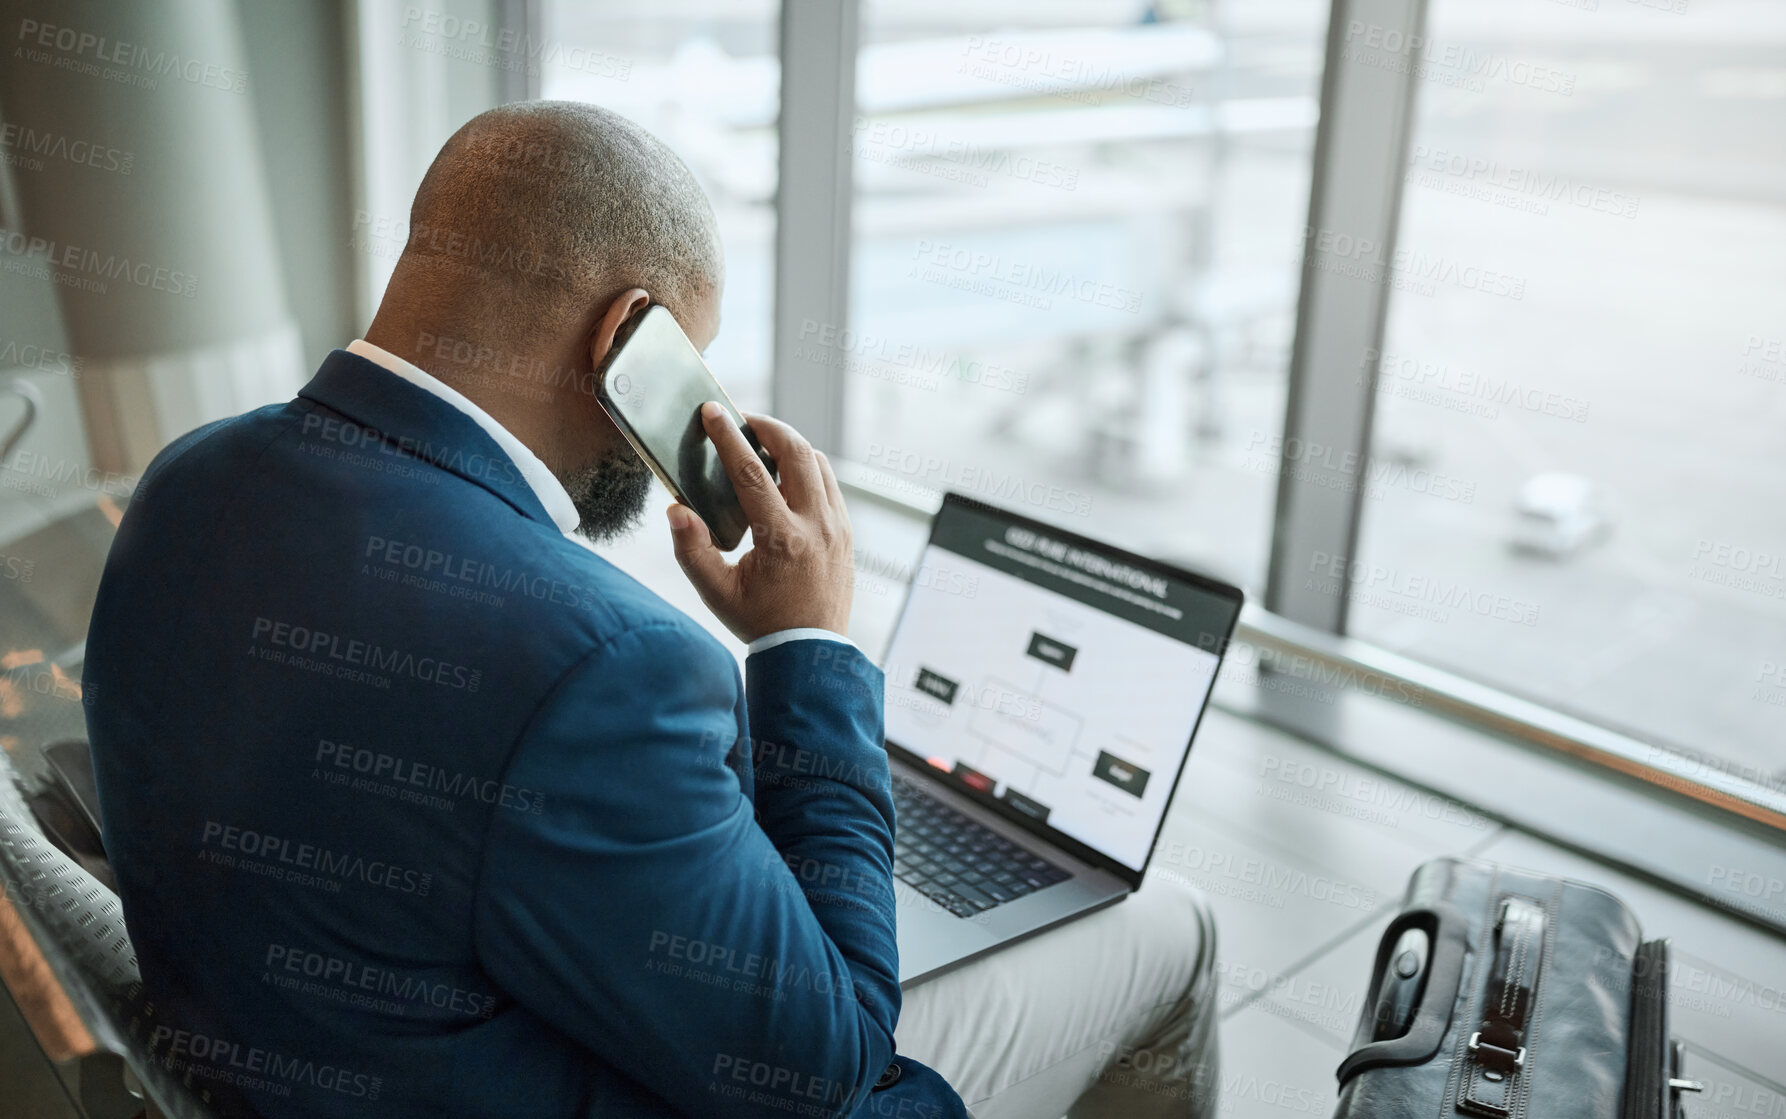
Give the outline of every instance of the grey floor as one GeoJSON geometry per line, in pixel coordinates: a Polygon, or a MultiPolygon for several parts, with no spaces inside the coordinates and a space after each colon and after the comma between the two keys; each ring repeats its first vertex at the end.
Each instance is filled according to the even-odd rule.
{"type": "Polygon", "coordinates": [[[1335,1069],[1348,1049],[1378,941],[1415,866],[1443,855],[1469,856],[1586,881],[1616,892],[1636,912],[1646,935],[1672,937],[1675,966],[1670,998],[1675,1034],[1688,1045],[1688,1074],[1705,1082],[1708,1092],[1685,1106],[1690,1119],[1786,1114],[1786,940],[1469,811],[1397,783],[1281,732],[1216,710],[1205,720],[1150,874],[1176,874],[1203,888],[1218,913],[1222,1014],[1224,1116],[1330,1115],[1336,1096],[1335,1069]],[[1320,783],[1333,792],[1314,794],[1301,783],[1320,783]]]}

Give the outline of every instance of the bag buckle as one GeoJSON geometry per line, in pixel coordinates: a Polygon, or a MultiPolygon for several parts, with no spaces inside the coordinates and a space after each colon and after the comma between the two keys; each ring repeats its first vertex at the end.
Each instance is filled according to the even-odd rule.
{"type": "Polygon", "coordinates": [[[1476,1031],[1471,1036],[1468,1043],[1468,1051],[1482,1063],[1506,1072],[1523,1068],[1527,1054],[1526,1048],[1521,1046],[1515,1051],[1490,1043],[1484,1043],[1481,1039],[1481,1031],[1476,1031]]]}

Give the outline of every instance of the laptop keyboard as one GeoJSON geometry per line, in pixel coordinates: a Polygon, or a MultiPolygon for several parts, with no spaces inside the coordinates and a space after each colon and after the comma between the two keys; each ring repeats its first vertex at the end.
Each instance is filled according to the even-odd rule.
{"type": "Polygon", "coordinates": [[[894,780],[893,794],[897,823],[894,852],[894,875],[959,917],[969,917],[1066,879],[1071,875],[904,780],[894,780]]]}

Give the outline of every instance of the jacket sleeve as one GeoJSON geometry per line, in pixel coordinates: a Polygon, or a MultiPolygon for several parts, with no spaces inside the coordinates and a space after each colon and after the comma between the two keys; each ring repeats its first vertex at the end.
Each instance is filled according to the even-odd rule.
{"type": "Polygon", "coordinates": [[[548,695],[518,744],[506,778],[513,785],[545,790],[540,813],[498,810],[489,833],[476,901],[475,936],[482,966],[517,1001],[688,1115],[848,1115],[892,1058],[898,996],[891,883],[891,814],[880,728],[879,689],[840,689],[797,676],[824,642],[796,641],[752,658],[753,680],[766,669],[776,680],[771,726],[786,756],[754,756],[759,780],[792,776],[807,784],[778,783],[761,826],[726,759],[739,743],[737,666],[719,645],[672,622],[628,630],[587,655],[548,695]]]}

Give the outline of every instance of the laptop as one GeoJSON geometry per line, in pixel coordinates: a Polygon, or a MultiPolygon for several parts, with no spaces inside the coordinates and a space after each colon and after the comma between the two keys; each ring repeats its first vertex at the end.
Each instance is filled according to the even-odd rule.
{"type": "Polygon", "coordinates": [[[951,492],[936,517],[885,657],[885,733],[896,813],[895,864],[900,982],[908,986],[1005,945],[1120,901],[1141,884],[1244,599],[1240,589],[951,492]]]}

